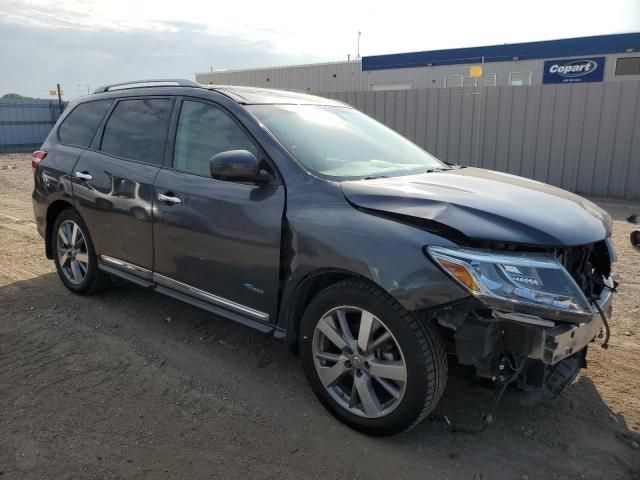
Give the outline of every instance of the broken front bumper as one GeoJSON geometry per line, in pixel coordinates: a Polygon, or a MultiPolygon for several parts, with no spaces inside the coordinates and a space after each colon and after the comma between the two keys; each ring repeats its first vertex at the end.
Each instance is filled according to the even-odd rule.
{"type": "MultiPolygon", "coordinates": [[[[494,315],[497,319],[540,327],[528,329],[535,337],[530,345],[531,350],[528,355],[529,358],[540,360],[549,365],[553,365],[583,349],[599,334],[603,326],[603,320],[597,307],[593,306],[591,320],[578,324],[559,322],[537,317],[510,312],[504,312],[494,311],[494,315]]],[[[608,319],[610,316],[614,290],[614,281],[609,277],[605,282],[605,287],[597,302],[599,308],[608,319]]]]}

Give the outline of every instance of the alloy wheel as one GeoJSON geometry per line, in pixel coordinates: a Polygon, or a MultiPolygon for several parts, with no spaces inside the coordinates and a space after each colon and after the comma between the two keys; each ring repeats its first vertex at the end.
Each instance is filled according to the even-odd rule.
{"type": "Polygon", "coordinates": [[[82,283],[86,277],[88,271],[89,261],[89,256],[85,237],[80,227],[74,222],[70,220],[65,220],[59,227],[57,234],[57,256],[60,267],[67,280],[73,284],[77,285],[82,283]]]}
{"type": "Polygon", "coordinates": [[[392,412],[400,403],[404,395],[407,379],[407,370],[403,354],[397,341],[382,321],[366,310],[351,306],[341,306],[328,311],[319,321],[316,326],[312,343],[312,349],[314,364],[320,380],[331,397],[342,407],[353,414],[367,418],[379,418],[392,412]]]}

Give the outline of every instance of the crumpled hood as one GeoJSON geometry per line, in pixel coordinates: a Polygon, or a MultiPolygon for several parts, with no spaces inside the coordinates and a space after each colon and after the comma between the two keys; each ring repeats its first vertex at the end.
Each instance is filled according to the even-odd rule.
{"type": "Polygon", "coordinates": [[[409,176],[342,182],[341,186],[348,201],[359,207],[385,214],[401,216],[404,220],[413,218],[426,223],[436,230],[440,228],[444,236],[453,229],[472,239],[525,244],[540,246],[573,246],[596,242],[609,236],[611,231],[611,219],[605,211],[586,199],[550,185],[508,174],[475,168],[463,168],[409,176]]]}

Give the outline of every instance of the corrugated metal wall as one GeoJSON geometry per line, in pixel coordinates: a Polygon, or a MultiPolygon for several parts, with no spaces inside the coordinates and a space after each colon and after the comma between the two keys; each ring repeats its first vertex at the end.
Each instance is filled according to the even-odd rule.
{"type": "Polygon", "coordinates": [[[40,147],[43,142],[60,115],[60,109],[57,101],[28,99],[29,100],[0,100],[0,153],[15,152],[30,152],[40,147]]]}
{"type": "Polygon", "coordinates": [[[366,91],[320,94],[350,104],[387,125],[445,161],[483,167],[524,176],[580,193],[595,196],[640,199],[640,82],[632,82],[529,86],[441,89],[372,92],[366,91]]]}
{"type": "MultiPolygon", "coordinates": [[[[324,96],[345,101],[394,129],[443,160],[513,173],[588,195],[640,199],[640,81],[613,83],[595,83],[576,85],[509,86],[460,89],[428,89],[397,91],[361,91],[323,94],[324,96]]],[[[0,152],[34,151],[42,144],[59,115],[58,102],[45,100],[0,101],[0,152]]]]}

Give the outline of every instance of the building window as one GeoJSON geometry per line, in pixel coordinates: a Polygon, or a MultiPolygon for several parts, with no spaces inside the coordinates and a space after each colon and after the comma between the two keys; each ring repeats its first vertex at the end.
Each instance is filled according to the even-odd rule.
{"type": "Polygon", "coordinates": [[[640,57],[628,57],[624,58],[617,58],[616,63],[615,75],[636,75],[640,74],[640,57]]]}
{"type": "Polygon", "coordinates": [[[495,73],[487,73],[489,74],[485,74],[482,78],[482,84],[485,86],[496,86],[497,80],[497,74],[495,73]]]}
{"type": "Polygon", "coordinates": [[[532,72],[510,72],[510,79],[509,84],[512,86],[516,86],[531,85],[532,72]]]}
{"type": "Polygon", "coordinates": [[[461,75],[452,75],[448,76],[445,76],[445,88],[453,88],[462,87],[463,85],[463,76],[461,75]]]}
{"type": "MultiPolygon", "coordinates": [[[[485,74],[481,77],[476,77],[464,76],[462,86],[467,87],[490,86],[496,86],[496,73],[491,73],[489,74],[485,74]]],[[[451,86],[459,86],[457,85],[448,85],[451,86]]]]}
{"type": "Polygon", "coordinates": [[[477,87],[478,85],[478,77],[473,77],[465,76],[463,79],[463,86],[466,87],[477,87]]]}
{"type": "Polygon", "coordinates": [[[392,83],[388,84],[370,84],[370,90],[373,91],[396,90],[407,90],[411,89],[411,83],[392,83]]]}

